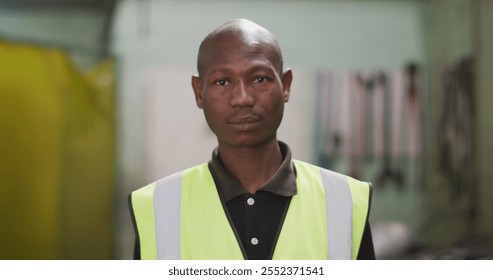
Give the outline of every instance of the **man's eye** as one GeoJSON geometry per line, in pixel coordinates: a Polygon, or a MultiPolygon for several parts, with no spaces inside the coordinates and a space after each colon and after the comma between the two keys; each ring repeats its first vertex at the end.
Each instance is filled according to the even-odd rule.
{"type": "Polygon", "coordinates": [[[259,76],[261,77],[256,77],[254,81],[254,82],[258,83],[262,83],[267,81],[267,78],[265,77],[259,76]]]}
{"type": "Polygon", "coordinates": [[[229,82],[225,79],[220,79],[216,81],[215,84],[220,86],[224,86],[229,84],[229,82]]]}

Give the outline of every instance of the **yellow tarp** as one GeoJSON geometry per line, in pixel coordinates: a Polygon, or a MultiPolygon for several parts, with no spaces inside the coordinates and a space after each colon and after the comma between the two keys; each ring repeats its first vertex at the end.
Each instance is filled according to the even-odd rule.
{"type": "Polygon", "coordinates": [[[78,71],[64,52],[25,45],[0,41],[0,259],[106,259],[112,257],[113,198],[115,141],[113,86],[113,69],[111,61],[104,62],[91,72],[84,75],[78,71]]]}

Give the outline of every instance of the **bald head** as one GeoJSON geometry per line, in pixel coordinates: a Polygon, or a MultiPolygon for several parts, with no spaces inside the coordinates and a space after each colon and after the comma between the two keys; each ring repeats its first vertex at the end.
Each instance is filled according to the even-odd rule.
{"type": "Polygon", "coordinates": [[[234,19],[223,24],[207,35],[200,45],[197,61],[197,68],[199,77],[203,75],[208,62],[216,56],[211,54],[215,53],[219,49],[226,49],[233,52],[242,47],[246,47],[257,48],[263,52],[271,61],[279,73],[282,73],[283,63],[282,54],[277,40],[271,32],[259,25],[251,21],[244,19],[234,19]]]}

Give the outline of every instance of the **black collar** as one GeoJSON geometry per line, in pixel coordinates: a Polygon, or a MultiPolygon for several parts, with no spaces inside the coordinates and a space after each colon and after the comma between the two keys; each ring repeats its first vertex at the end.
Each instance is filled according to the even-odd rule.
{"type": "MultiPolygon", "coordinates": [[[[287,197],[293,196],[297,193],[296,184],[296,177],[294,167],[291,161],[291,152],[289,147],[285,143],[278,141],[283,159],[281,165],[273,177],[263,186],[258,191],[266,191],[287,197]]],[[[218,147],[213,150],[211,161],[209,163],[209,167],[216,180],[217,188],[224,200],[224,201],[228,201],[239,195],[247,193],[246,189],[235,179],[223,164],[220,158],[218,147]]]]}

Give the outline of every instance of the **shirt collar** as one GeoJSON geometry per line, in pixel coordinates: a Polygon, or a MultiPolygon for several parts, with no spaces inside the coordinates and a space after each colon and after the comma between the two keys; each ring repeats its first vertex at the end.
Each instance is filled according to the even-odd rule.
{"type": "MultiPolygon", "coordinates": [[[[294,167],[291,161],[291,152],[289,146],[282,142],[278,141],[283,159],[280,167],[274,175],[264,186],[259,189],[259,191],[266,191],[283,196],[288,197],[295,195],[297,193],[296,182],[296,177],[294,167]]],[[[211,161],[209,163],[209,167],[214,177],[219,192],[225,201],[228,201],[239,195],[247,193],[247,191],[242,186],[225,167],[220,158],[218,147],[213,150],[211,161]]]]}

